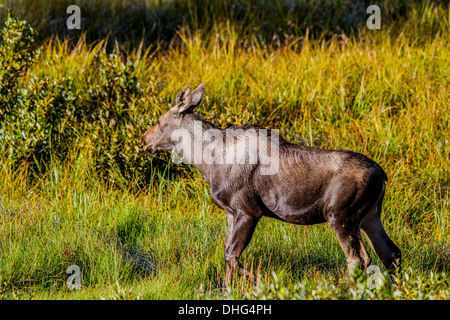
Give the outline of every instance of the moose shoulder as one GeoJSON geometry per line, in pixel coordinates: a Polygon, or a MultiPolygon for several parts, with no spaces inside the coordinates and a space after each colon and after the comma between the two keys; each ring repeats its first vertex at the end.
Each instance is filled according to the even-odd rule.
{"type": "Polygon", "coordinates": [[[367,241],[389,271],[400,265],[401,252],[384,230],[380,217],[387,178],[385,172],[376,162],[361,154],[346,150],[328,150],[297,145],[284,141],[276,131],[250,125],[238,126],[225,129],[216,128],[192,111],[200,104],[204,91],[204,82],[193,91],[187,86],[179,92],[170,110],[160,117],[157,125],[150,128],[142,137],[141,147],[152,154],[161,150],[171,150],[176,152],[200,171],[210,186],[210,193],[215,203],[225,211],[227,219],[227,229],[224,243],[225,251],[226,283],[230,282],[235,272],[254,282],[256,278],[240,264],[239,258],[251,239],[254,230],[261,216],[271,217],[290,223],[305,225],[328,222],[333,229],[346,256],[349,268],[357,261],[363,269],[370,265],[371,259],[361,239],[361,233],[366,237],[367,241]]]}

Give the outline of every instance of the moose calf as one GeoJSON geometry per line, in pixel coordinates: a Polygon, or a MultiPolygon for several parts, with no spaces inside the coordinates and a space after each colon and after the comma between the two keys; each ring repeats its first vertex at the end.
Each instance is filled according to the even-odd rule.
{"type": "Polygon", "coordinates": [[[238,126],[220,130],[192,111],[201,103],[205,86],[203,82],[193,91],[187,86],[179,92],[170,109],[158,119],[158,124],[152,127],[142,136],[141,145],[144,151],[152,153],[162,150],[176,151],[185,161],[194,165],[201,173],[210,186],[210,193],[214,202],[226,212],[227,228],[224,244],[225,249],[226,283],[230,283],[235,272],[255,283],[255,277],[239,263],[239,258],[249,242],[259,220],[264,216],[295,224],[306,225],[328,222],[333,229],[345,254],[349,268],[357,261],[363,269],[370,265],[371,259],[361,239],[361,232],[387,269],[391,271],[400,264],[401,252],[384,230],[380,217],[387,178],[382,168],[375,162],[362,154],[346,150],[330,150],[303,146],[290,143],[278,136],[275,130],[270,130],[251,125],[238,126]]]}

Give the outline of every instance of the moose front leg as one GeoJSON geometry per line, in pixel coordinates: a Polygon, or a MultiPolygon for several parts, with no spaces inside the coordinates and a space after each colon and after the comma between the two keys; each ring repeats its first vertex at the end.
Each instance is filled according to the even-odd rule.
{"type": "Polygon", "coordinates": [[[224,243],[224,248],[225,252],[226,250],[229,245],[231,238],[233,228],[234,220],[234,216],[232,213],[228,212],[226,214],[227,222],[227,226],[225,238],[224,243]]]}
{"type": "Polygon", "coordinates": [[[228,228],[232,230],[227,230],[225,242],[225,268],[226,278],[225,285],[227,286],[231,284],[234,273],[237,273],[243,276],[254,284],[256,280],[254,276],[240,264],[239,259],[242,253],[250,241],[256,226],[259,220],[260,219],[249,215],[245,213],[238,213],[234,215],[234,217],[227,213],[228,228]]]}
{"type": "MultiPolygon", "coordinates": [[[[232,232],[233,232],[234,218],[234,214],[230,212],[226,212],[227,223],[226,236],[225,234],[224,245],[224,253],[226,254],[228,248],[230,244],[232,232]]],[[[226,261],[225,264],[225,288],[230,284],[231,284],[233,274],[232,273],[229,265],[226,261]]]]}

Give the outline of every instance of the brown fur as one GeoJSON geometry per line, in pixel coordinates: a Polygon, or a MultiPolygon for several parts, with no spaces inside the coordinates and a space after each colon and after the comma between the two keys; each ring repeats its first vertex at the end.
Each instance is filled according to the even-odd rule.
{"type": "MultiPolygon", "coordinates": [[[[210,185],[210,193],[214,202],[227,213],[227,230],[225,241],[226,281],[230,282],[234,273],[239,273],[253,282],[256,278],[239,263],[239,258],[248,243],[259,220],[264,216],[275,218],[290,223],[305,225],[328,222],[335,232],[348,261],[349,267],[356,262],[361,262],[361,267],[367,267],[371,260],[361,239],[361,230],[367,239],[370,245],[390,271],[400,264],[401,252],[388,236],[381,223],[380,215],[387,177],[384,171],[376,162],[361,154],[346,150],[329,150],[309,147],[292,144],[280,138],[279,143],[279,167],[277,173],[272,175],[261,175],[261,163],[249,164],[211,164],[199,163],[195,165],[210,185]]],[[[220,130],[192,111],[200,102],[204,87],[203,83],[191,93],[189,87],[184,88],[177,96],[170,110],[159,119],[159,124],[151,128],[143,135],[141,145],[143,149],[152,153],[161,150],[173,150],[174,142],[170,140],[170,135],[174,130],[182,128],[192,133],[194,121],[201,121],[202,132],[212,129],[220,130]]],[[[231,128],[242,129],[244,133],[252,129],[263,129],[252,125],[244,125],[231,128]]],[[[227,131],[221,130],[226,143],[227,131]]],[[[268,136],[275,134],[268,129],[268,136]]]]}

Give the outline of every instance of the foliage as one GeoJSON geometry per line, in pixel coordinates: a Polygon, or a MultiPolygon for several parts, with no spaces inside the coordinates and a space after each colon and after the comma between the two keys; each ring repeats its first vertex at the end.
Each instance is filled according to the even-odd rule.
{"type": "Polygon", "coordinates": [[[292,287],[285,287],[282,282],[283,276],[283,271],[277,274],[273,271],[271,281],[262,281],[249,292],[242,296],[234,293],[230,291],[228,297],[234,299],[265,300],[369,300],[373,299],[380,300],[425,300],[448,299],[450,295],[450,284],[445,274],[438,274],[431,272],[424,275],[419,275],[411,269],[408,271],[403,271],[398,273],[390,279],[389,275],[385,274],[381,283],[375,286],[368,285],[372,280],[369,275],[361,271],[352,273],[346,280],[340,280],[336,285],[336,281],[332,279],[322,280],[308,280],[296,284],[292,287]]]}
{"type": "Polygon", "coordinates": [[[34,29],[29,26],[25,21],[17,20],[8,15],[4,23],[5,27],[0,31],[0,121],[12,118],[12,121],[19,111],[14,108],[18,93],[18,79],[26,72],[29,67],[38,57],[39,52],[33,45],[36,33],[34,29]]]}
{"type": "Polygon", "coordinates": [[[52,151],[52,143],[57,156],[66,153],[68,138],[71,132],[67,132],[66,124],[68,115],[73,111],[75,98],[70,88],[70,79],[63,79],[62,84],[45,75],[39,78],[32,74],[27,80],[23,79],[27,71],[39,58],[40,49],[37,49],[34,45],[35,30],[24,21],[8,17],[2,30],[0,44],[0,137],[3,152],[8,151],[11,157],[15,158],[19,162],[24,159],[37,157],[44,162],[50,159],[52,151]]]}

